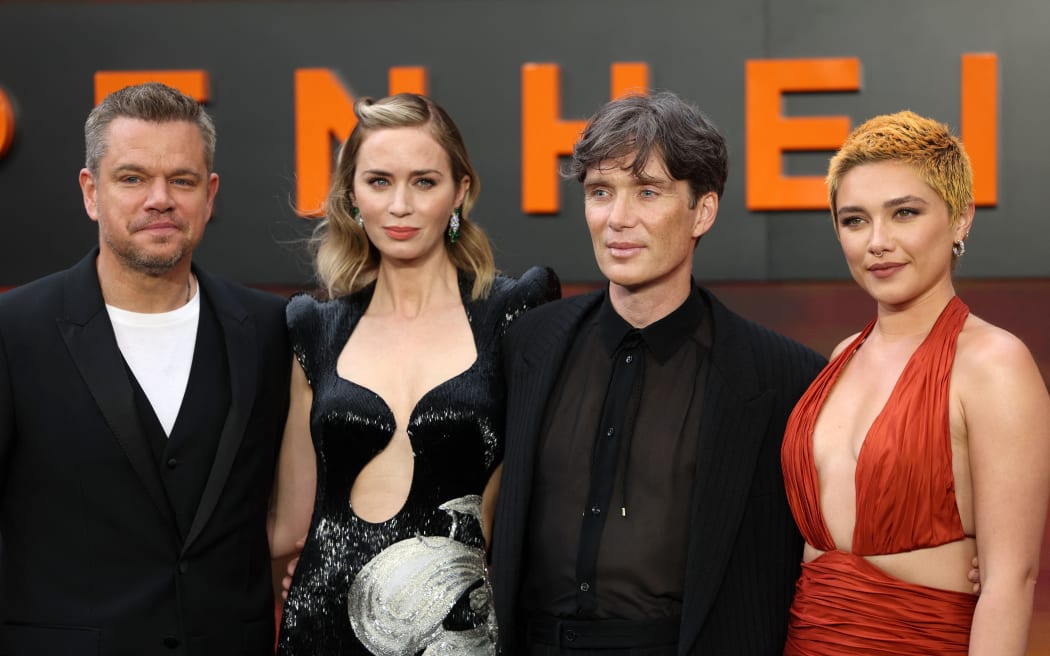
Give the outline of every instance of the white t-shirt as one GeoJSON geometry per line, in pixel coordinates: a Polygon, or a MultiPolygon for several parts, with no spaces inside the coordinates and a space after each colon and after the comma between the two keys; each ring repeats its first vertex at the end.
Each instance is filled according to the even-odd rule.
{"type": "Polygon", "coordinates": [[[120,350],[139,384],[145,393],[166,434],[170,436],[185,394],[192,363],[200,314],[200,295],[198,290],[187,304],[170,312],[156,313],[137,313],[106,305],[120,350]]]}

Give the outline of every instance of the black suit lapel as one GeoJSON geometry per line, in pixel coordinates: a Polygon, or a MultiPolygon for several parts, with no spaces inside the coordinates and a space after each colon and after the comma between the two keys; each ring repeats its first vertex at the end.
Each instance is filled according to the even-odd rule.
{"type": "Polygon", "coordinates": [[[527,476],[521,480],[525,490],[530,490],[533,470],[533,460],[541,426],[549,400],[568,351],[578,330],[579,321],[603,298],[603,293],[593,293],[561,301],[564,307],[537,331],[527,347],[515,355],[520,362],[519,367],[513,367],[514,373],[522,373],[521,380],[508,380],[508,386],[515,388],[517,392],[512,394],[515,407],[513,413],[509,407],[507,416],[517,421],[517,425],[508,427],[508,437],[512,434],[521,439],[507,439],[507,449],[516,451],[516,458],[525,465],[522,470],[527,476]]]}
{"type": "Polygon", "coordinates": [[[96,249],[68,272],[64,284],[64,316],[57,319],[58,328],[79,371],[114,436],[121,446],[158,510],[174,529],[175,524],[151,448],[142,431],[141,423],[135,409],[134,394],[103,300],[95,267],[96,249]]]}
{"type": "Polygon", "coordinates": [[[684,649],[693,644],[715,599],[728,563],[750,494],[756,462],[762,447],[773,407],[774,392],[759,388],[753,352],[740,329],[740,321],[715,299],[708,295],[713,317],[713,342],[708,378],[705,383],[704,402],[690,512],[691,529],[683,603],[683,623],[679,646],[684,649]]]}
{"type": "Polygon", "coordinates": [[[233,296],[224,285],[204,272],[194,268],[200,286],[214,310],[222,330],[228,360],[231,395],[231,405],[223,427],[213,464],[183,548],[184,553],[200,534],[215,509],[241,444],[252,408],[257,374],[255,326],[245,309],[233,296]]]}

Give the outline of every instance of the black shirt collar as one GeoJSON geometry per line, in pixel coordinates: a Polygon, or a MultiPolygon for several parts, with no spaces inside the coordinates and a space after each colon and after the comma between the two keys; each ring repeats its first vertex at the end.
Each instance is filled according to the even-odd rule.
{"type": "Polygon", "coordinates": [[[704,303],[697,288],[693,285],[690,293],[682,304],[670,314],[638,331],[615,312],[607,292],[599,309],[598,322],[601,341],[611,358],[623,341],[632,331],[640,335],[642,341],[659,361],[664,362],[674,355],[684,341],[690,338],[704,317],[704,303]]]}

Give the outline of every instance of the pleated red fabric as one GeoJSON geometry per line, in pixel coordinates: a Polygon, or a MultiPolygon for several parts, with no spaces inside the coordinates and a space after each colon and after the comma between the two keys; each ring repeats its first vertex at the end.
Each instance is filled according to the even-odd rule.
{"type": "Polygon", "coordinates": [[[796,595],[792,605],[785,656],[853,656],[862,654],[872,656],[967,655],[969,636],[976,599],[975,595],[911,584],[890,577],[859,556],[841,551],[829,551],[812,561],[803,564],[803,572],[796,586],[796,595]]]}
{"type": "Polygon", "coordinates": [[[797,586],[785,654],[823,656],[851,654],[965,654],[976,596],[897,581],[871,565],[861,556],[898,553],[948,543],[965,537],[955,498],[948,407],[948,391],[957,338],[970,311],[958,297],[953,297],[906,365],[883,408],[867,432],[856,465],[856,517],[851,554],[836,550],[820,509],[819,485],[812,449],[813,428],[822,405],[844,366],[872,331],[873,320],[850,345],[822,371],[795,407],[787,425],[781,457],[787,495],[795,519],[808,544],[828,553],[805,565],[797,586]]]}

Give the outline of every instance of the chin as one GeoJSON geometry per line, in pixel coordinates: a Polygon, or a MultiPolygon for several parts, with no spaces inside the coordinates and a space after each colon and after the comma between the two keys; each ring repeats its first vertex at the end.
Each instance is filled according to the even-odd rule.
{"type": "Polygon", "coordinates": [[[635,267],[628,264],[624,264],[614,261],[599,262],[599,268],[604,277],[616,284],[627,287],[636,286],[644,282],[645,278],[641,272],[635,270],[635,267]]]}
{"type": "Polygon", "coordinates": [[[905,306],[921,296],[917,293],[913,293],[903,290],[877,290],[865,289],[869,296],[880,305],[891,307],[898,307],[905,306]]]}

